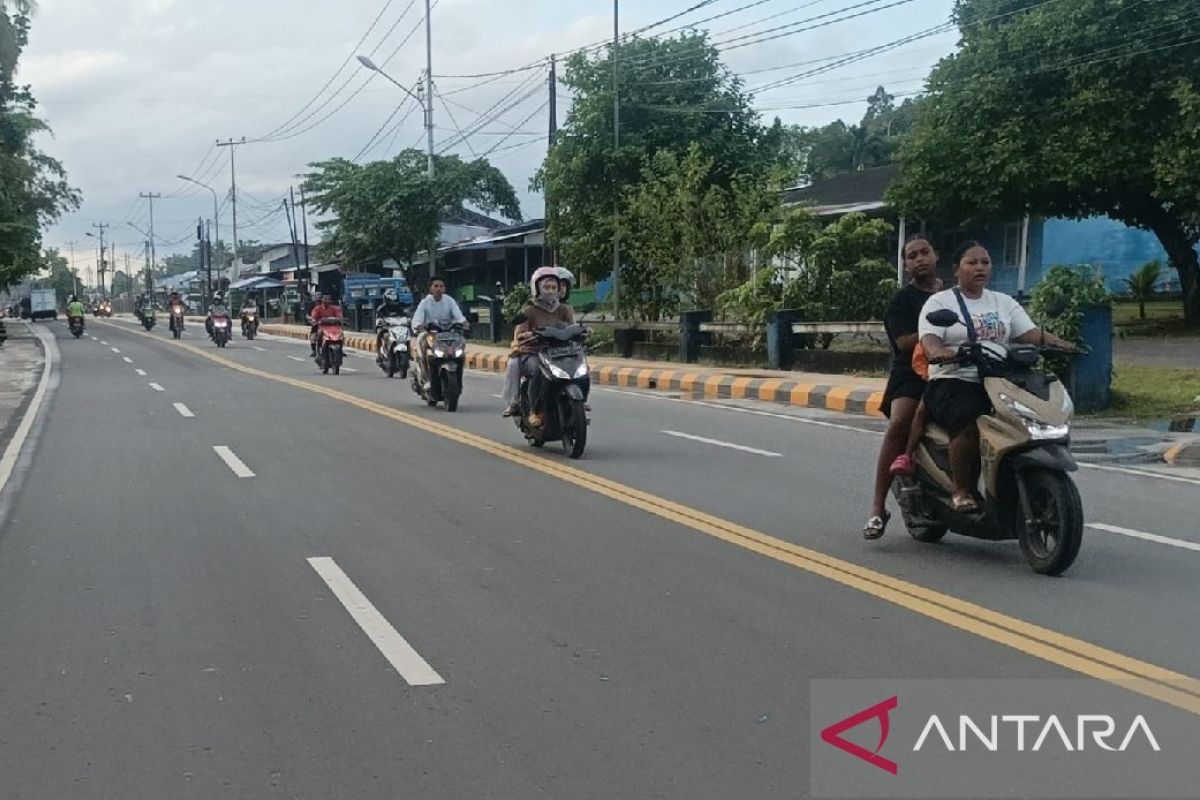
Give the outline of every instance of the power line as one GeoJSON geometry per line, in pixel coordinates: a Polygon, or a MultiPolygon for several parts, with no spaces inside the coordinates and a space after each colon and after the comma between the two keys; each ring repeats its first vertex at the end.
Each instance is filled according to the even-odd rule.
{"type": "MultiPolygon", "coordinates": [[[[518,127],[525,125],[537,115],[546,109],[550,104],[548,99],[520,123],[518,127]]],[[[485,158],[497,150],[501,145],[515,134],[515,131],[508,133],[502,138],[492,147],[483,154],[482,158],[485,158]]]]}
{"type": "Polygon", "coordinates": [[[673,21],[689,14],[704,7],[711,5],[718,0],[702,0],[681,11],[656,22],[651,23],[635,30],[630,35],[634,36],[659,26],[673,21]]]}
{"type": "Polygon", "coordinates": [[[421,106],[417,105],[409,105],[411,98],[405,98],[405,102],[395,108],[389,116],[351,160],[355,164],[375,147],[378,143],[386,128],[405,106],[409,107],[408,111],[400,120],[396,126],[400,126],[421,106]]]}
{"type": "MultiPolygon", "coordinates": [[[[270,138],[288,126],[315,103],[351,62],[371,33],[375,29],[385,13],[396,0],[387,0],[371,24],[347,57],[338,68],[312,98],[294,114],[283,123],[263,136],[262,139],[270,138]]],[[[416,0],[413,0],[401,15],[401,20],[416,0]]]]}

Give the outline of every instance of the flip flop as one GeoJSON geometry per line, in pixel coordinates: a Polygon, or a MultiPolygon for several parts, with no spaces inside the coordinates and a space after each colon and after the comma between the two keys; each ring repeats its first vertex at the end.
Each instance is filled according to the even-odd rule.
{"type": "Polygon", "coordinates": [[[865,525],[862,531],[864,538],[868,540],[875,540],[879,539],[885,534],[887,525],[891,518],[890,512],[884,511],[882,515],[872,516],[865,525]]]}
{"type": "Polygon", "coordinates": [[[915,471],[916,465],[913,459],[906,454],[902,454],[894,459],[889,468],[889,473],[894,477],[905,475],[910,475],[915,471]]]}

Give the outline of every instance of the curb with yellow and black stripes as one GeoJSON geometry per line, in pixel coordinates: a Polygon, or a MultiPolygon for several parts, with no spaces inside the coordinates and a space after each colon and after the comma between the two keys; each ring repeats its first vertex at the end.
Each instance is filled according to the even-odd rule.
{"type": "MultiPolygon", "coordinates": [[[[592,379],[596,384],[618,387],[686,393],[712,399],[744,399],[790,406],[825,409],[832,411],[882,417],[883,392],[855,387],[809,383],[779,378],[748,377],[700,370],[625,367],[606,365],[592,368],[592,379]]],[[[508,358],[506,354],[469,352],[466,361],[468,367],[493,372],[505,372],[508,358]]],[[[375,337],[351,333],[346,335],[346,346],[372,352],[376,350],[375,337]]],[[[307,330],[288,326],[264,325],[263,332],[307,340],[307,330]]]]}

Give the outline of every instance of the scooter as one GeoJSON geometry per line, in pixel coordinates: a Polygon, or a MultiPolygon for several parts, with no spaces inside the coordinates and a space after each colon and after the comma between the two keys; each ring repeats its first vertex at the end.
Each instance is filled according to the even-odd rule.
{"type": "Polygon", "coordinates": [[[398,373],[402,380],[407,377],[410,362],[409,343],[411,336],[410,319],[405,317],[387,317],[377,322],[377,329],[382,331],[381,347],[377,356],[377,363],[390,379],[398,373]]]}
{"type": "Polygon", "coordinates": [[[253,340],[257,334],[258,322],[257,309],[250,311],[244,311],[242,315],[242,334],[248,340],[253,340]]]}
{"type": "Polygon", "coordinates": [[[322,374],[328,374],[332,368],[334,375],[340,375],[344,354],[343,326],[344,320],[339,317],[326,317],[319,320],[316,344],[316,364],[322,370],[322,374]]]}
{"type": "Polygon", "coordinates": [[[220,348],[225,348],[231,338],[230,319],[226,313],[213,312],[211,316],[211,337],[214,343],[220,348]]]}
{"type": "Polygon", "coordinates": [[[152,307],[145,307],[140,312],[140,320],[146,330],[148,331],[152,330],[156,322],[156,310],[152,307]]]}
{"type": "Polygon", "coordinates": [[[174,339],[180,339],[184,329],[185,311],[183,305],[174,305],[170,307],[169,325],[174,339]]]}
{"type": "Polygon", "coordinates": [[[77,339],[81,338],[84,332],[84,322],[83,317],[70,317],[68,320],[70,333],[77,339]]]}
{"type": "Polygon", "coordinates": [[[540,448],[548,441],[560,441],[565,452],[573,459],[581,458],[586,447],[589,421],[587,416],[583,384],[589,373],[584,342],[589,333],[578,324],[561,327],[536,329],[534,342],[541,346],[537,356],[542,378],[542,425],[533,427],[529,422],[532,404],[527,380],[522,379],[519,394],[520,413],[514,416],[515,424],[531,445],[540,448]]]}
{"type": "MultiPolygon", "coordinates": [[[[1041,355],[1064,354],[1061,350],[1021,345],[1006,347],[993,342],[963,343],[955,357],[944,362],[977,366],[994,410],[979,418],[984,496],[978,512],[956,512],[951,503],[953,488],[949,458],[949,436],[935,424],[928,424],[916,453],[914,474],[896,478],[892,489],[910,533],[918,541],[930,543],[940,541],[949,530],[974,538],[994,541],[1017,540],[1028,564],[1039,574],[1060,575],[1075,561],[1082,543],[1084,514],[1078,490],[1068,474],[1079,469],[1069,450],[1070,425],[1075,406],[1058,377],[1036,370],[1041,355]]],[[[962,323],[955,311],[944,309],[928,314],[927,321],[945,329],[962,323]]]]}
{"type": "Polygon", "coordinates": [[[436,323],[429,323],[422,335],[424,339],[424,359],[419,356],[415,359],[411,382],[413,391],[425,400],[431,408],[444,400],[447,411],[454,413],[457,409],[462,390],[462,377],[465,364],[465,345],[464,326],[460,323],[454,324],[444,331],[436,323]]]}

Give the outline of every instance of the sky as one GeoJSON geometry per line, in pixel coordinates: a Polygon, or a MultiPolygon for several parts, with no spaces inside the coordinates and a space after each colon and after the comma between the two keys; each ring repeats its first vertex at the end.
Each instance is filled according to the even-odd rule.
{"type": "MultiPolygon", "coordinates": [[[[360,66],[353,56],[363,52],[403,85],[415,87],[425,63],[424,0],[88,0],[40,0],[18,79],[30,84],[53,134],[39,145],[61,161],[85,202],[46,233],[44,245],[68,252],[75,241],[75,264],[87,278],[96,260],[95,223],[107,223],[118,254],[138,258],[150,219],[150,205],[138,193],[161,193],[153,203],[156,255],[190,251],[197,218],[213,216],[213,194],[177,178],[180,173],[209,184],[218,195],[220,235],[231,238],[230,149],[214,147],[216,140],[248,139],[236,149],[239,239],[286,242],[290,235],[281,201],[308,163],[337,156],[370,160],[389,157],[405,147],[425,147],[422,114],[400,88],[360,66]]],[[[612,37],[611,0],[438,0],[431,15],[435,85],[435,144],[468,158],[495,149],[489,157],[518,189],[526,218],[542,216],[542,199],[527,188],[546,151],[546,73],[539,69],[486,79],[454,77],[512,69],[612,37]],[[483,113],[514,90],[505,104],[529,95],[499,119],[475,125],[483,113]],[[458,128],[475,132],[462,142],[458,128]]],[[[949,19],[950,0],[622,0],[619,27],[625,34],[702,5],[641,35],[653,35],[687,24],[709,30],[722,47],[724,62],[753,89],[809,69],[803,62],[855,52],[931,28],[949,19]],[[804,32],[798,29],[854,14],[862,15],[804,32]]],[[[777,116],[789,124],[820,125],[839,118],[857,122],[874,87],[881,84],[897,95],[919,91],[932,64],[955,48],[956,34],[938,34],[788,86],[760,92],[753,100],[767,121],[777,116]]],[[[570,100],[560,90],[559,121],[565,120],[570,100]]]]}

